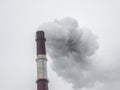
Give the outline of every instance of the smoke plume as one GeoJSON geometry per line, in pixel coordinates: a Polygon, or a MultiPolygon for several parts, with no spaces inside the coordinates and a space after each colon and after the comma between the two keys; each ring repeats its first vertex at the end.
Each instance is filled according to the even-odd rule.
{"type": "Polygon", "coordinates": [[[75,19],[71,18],[65,18],[61,20],[56,20],[52,22],[45,23],[38,28],[38,30],[44,30],[46,34],[47,44],[47,51],[53,61],[52,62],[52,68],[57,74],[57,75],[61,77],[65,80],[70,83],[72,83],[73,87],[77,89],[84,87],[92,87],[96,81],[97,77],[94,77],[95,76],[95,72],[93,77],[93,71],[92,63],[94,54],[98,47],[97,41],[97,37],[91,32],[91,30],[84,28],[79,28],[78,22],[75,19]]]}

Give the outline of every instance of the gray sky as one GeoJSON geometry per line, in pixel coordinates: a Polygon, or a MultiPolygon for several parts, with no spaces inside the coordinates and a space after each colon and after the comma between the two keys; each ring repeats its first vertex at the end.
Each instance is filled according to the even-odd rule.
{"type": "MultiPolygon", "coordinates": [[[[97,55],[95,63],[95,66],[100,69],[100,71],[106,75],[111,78],[109,80],[105,80],[104,83],[99,82],[99,81],[95,83],[95,86],[90,89],[84,88],[81,90],[120,90],[120,55],[119,56],[120,50],[120,35],[119,37],[120,29],[119,25],[120,23],[120,1],[118,0],[64,0],[0,0],[0,59],[1,63],[0,64],[0,89],[3,90],[36,90],[36,82],[35,84],[36,76],[36,64],[35,60],[36,56],[35,51],[36,50],[35,45],[35,36],[36,28],[43,23],[52,21],[55,19],[61,19],[67,16],[75,18],[78,22],[80,27],[86,27],[92,30],[99,38],[98,37],[99,48],[96,55],[97,55]]],[[[68,83],[63,79],[57,76],[55,72],[51,70],[50,66],[51,62],[50,58],[49,57],[48,64],[48,71],[50,82],[49,84],[50,90],[60,90],[62,89],[73,90],[70,83],[68,83]]]]}

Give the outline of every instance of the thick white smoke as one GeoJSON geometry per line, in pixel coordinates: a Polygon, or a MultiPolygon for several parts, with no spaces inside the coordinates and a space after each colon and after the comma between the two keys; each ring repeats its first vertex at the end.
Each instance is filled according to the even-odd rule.
{"type": "Polygon", "coordinates": [[[91,63],[92,63],[93,56],[98,47],[97,40],[96,42],[97,38],[89,29],[85,29],[79,28],[78,22],[75,19],[71,18],[65,18],[61,20],[56,20],[52,22],[45,23],[38,28],[38,30],[44,30],[46,34],[47,44],[47,51],[53,61],[52,67],[55,72],[57,72],[57,75],[61,77],[68,82],[72,83],[73,87],[77,89],[84,87],[92,87],[96,81],[97,79],[97,75],[95,78],[95,72],[93,76],[93,68],[91,63]]]}

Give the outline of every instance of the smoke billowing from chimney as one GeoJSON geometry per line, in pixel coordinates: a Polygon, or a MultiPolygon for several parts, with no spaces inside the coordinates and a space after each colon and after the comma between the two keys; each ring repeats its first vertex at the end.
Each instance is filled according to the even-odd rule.
{"type": "Polygon", "coordinates": [[[61,20],[56,20],[52,22],[45,23],[37,29],[41,30],[45,30],[47,41],[47,51],[53,61],[52,68],[56,73],[57,71],[57,75],[61,77],[68,82],[72,83],[73,87],[77,89],[84,87],[91,87],[96,81],[92,76],[91,71],[92,65],[91,67],[92,57],[95,53],[98,47],[97,40],[96,42],[97,38],[89,29],[83,29],[79,28],[78,22],[75,19],[71,18],[65,18],[61,20]]]}

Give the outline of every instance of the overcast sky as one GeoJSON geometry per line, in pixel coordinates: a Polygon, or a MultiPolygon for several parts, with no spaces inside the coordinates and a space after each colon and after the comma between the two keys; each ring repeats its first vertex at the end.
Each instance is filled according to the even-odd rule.
{"type": "MultiPolygon", "coordinates": [[[[0,0],[0,90],[37,90],[36,85],[36,63],[35,58],[36,60],[35,34],[37,30],[37,27],[41,25],[42,23],[54,21],[56,19],[60,20],[61,19],[68,16],[73,18],[77,20],[80,28],[85,27],[91,29],[93,33],[97,35],[98,37],[99,48],[96,54],[97,58],[95,62],[95,65],[99,68],[101,72],[110,77],[109,80],[105,80],[104,82],[97,81],[93,87],[90,88],[92,89],[85,87],[81,89],[84,90],[120,90],[120,54],[119,56],[120,50],[120,1],[118,0],[0,0]]],[[[74,90],[72,87],[71,83],[66,82],[65,80],[60,77],[57,76],[56,72],[53,71],[50,66],[52,62],[52,61],[49,57],[48,64],[49,84],[49,90],[66,90],[64,89],[70,90],[74,90]]]]}

